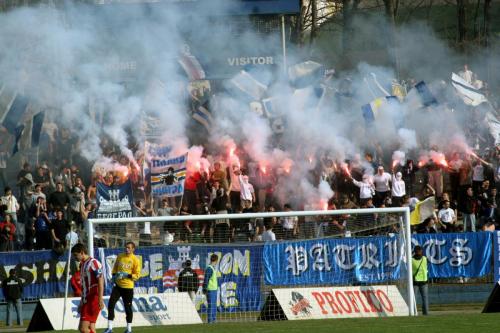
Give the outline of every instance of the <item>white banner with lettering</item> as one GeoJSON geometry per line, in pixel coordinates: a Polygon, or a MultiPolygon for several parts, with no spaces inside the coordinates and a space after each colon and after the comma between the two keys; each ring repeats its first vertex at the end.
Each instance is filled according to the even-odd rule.
{"type": "Polygon", "coordinates": [[[409,310],[407,305],[396,286],[390,285],[388,286],[370,286],[356,287],[304,288],[273,289],[273,292],[282,308],[288,320],[313,319],[339,318],[374,317],[409,316],[409,310]]]}
{"type": "MultiPolygon", "coordinates": [[[[145,294],[135,295],[132,303],[133,307],[133,326],[139,326],[168,325],[194,324],[200,324],[202,321],[193,303],[187,293],[164,293],[162,294],[145,294]]],[[[54,298],[50,299],[40,299],[40,302],[44,309],[52,325],[55,330],[62,330],[62,320],[64,304],[64,298],[54,298]]],[[[80,316],[77,310],[81,298],[68,298],[67,303],[67,308],[64,329],[77,329],[80,320],[80,316]]],[[[116,304],[115,311],[114,327],[125,327],[126,325],[124,306],[121,300],[116,304]]],[[[107,328],[107,307],[101,311],[96,324],[96,328],[107,328]]],[[[105,296],[104,300],[107,305],[110,296],[105,296]]]]}

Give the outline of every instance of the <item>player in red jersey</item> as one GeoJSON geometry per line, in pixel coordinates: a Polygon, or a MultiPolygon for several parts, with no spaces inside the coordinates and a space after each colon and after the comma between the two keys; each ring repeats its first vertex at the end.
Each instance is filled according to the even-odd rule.
{"type": "Polygon", "coordinates": [[[103,296],[104,282],[101,263],[97,260],[89,256],[84,245],[79,243],[72,247],[71,252],[74,259],[80,262],[80,268],[82,291],[82,295],[80,304],[78,308],[80,315],[79,331],[82,333],[95,333],[95,324],[100,311],[104,308],[103,296]]]}

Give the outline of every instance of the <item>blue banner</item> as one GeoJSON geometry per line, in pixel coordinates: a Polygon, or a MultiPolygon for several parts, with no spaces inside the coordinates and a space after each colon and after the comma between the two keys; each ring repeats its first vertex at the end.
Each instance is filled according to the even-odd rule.
{"type": "Polygon", "coordinates": [[[471,278],[483,276],[489,274],[491,270],[492,238],[492,233],[488,232],[476,232],[474,233],[427,234],[421,234],[413,235],[412,244],[422,246],[424,253],[428,260],[428,270],[429,278],[447,278],[464,277],[471,278]]]}
{"type": "MultiPolygon", "coordinates": [[[[386,237],[371,237],[362,239],[341,238],[279,243],[267,243],[264,248],[264,270],[265,283],[271,285],[308,285],[331,284],[373,283],[379,283],[400,278],[401,271],[405,269],[403,265],[401,245],[396,238],[386,237]]],[[[429,278],[478,277],[488,274],[491,268],[491,248],[492,236],[488,233],[461,233],[459,234],[421,234],[413,235],[412,243],[421,245],[429,261],[429,278]]]]}
{"type": "MultiPolygon", "coordinates": [[[[204,271],[209,263],[209,256],[214,253],[218,255],[220,259],[217,267],[219,278],[219,295],[218,299],[219,311],[258,311],[262,303],[260,285],[262,270],[262,245],[240,246],[195,246],[183,245],[175,246],[172,245],[142,248],[138,248],[136,252],[142,263],[141,277],[136,284],[135,293],[152,293],[175,292],[177,288],[177,280],[184,261],[190,259],[192,263],[192,268],[197,274],[200,282],[197,296],[195,300],[197,309],[204,311],[206,306],[202,291],[204,271]]],[[[105,294],[110,294],[112,288],[111,277],[111,271],[117,256],[124,249],[96,249],[95,257],[105,264],[104,269],[107,279],[105,294]]]]}
{"type": "Polygon", "coordinates": [[[326,239],[280,243],[265,243],[263,260],[265,269],[265,283],[271,285],[300,285],[337,284],[347,284],[355,282],[372,283],[383,282],[389,280],[398,279],[399,275],[402,252],[397,238],[381,237],[373,237],[364,239],[347,238],[337,239],[326,239]]]}
{"type": "MultiPolygon", "coordinates": [[[[23,298],[28,299],[49,298],[64,295],[65,287],[66,266],[68,254],[67,252],[61,256],[57,256],[54,251],[49,250],[44,251],[6,252],[0,254],[0,280],[4,280],[8,275],[10,269],[15,269],[18,276],[24,283],[23,298]]],[[[3,292],[0,292],[0,300],[4,300],[3,292]]]]}
{"type": "Polygon", "coordinates": [[[124,184],[118,185],[113,185],[109,186],[103,183],[97,182],[97,202],[98,206],[96,216],[98,218],[118,218],[133,217],[133,191],[131,182],[129,178],[124,184]]]}

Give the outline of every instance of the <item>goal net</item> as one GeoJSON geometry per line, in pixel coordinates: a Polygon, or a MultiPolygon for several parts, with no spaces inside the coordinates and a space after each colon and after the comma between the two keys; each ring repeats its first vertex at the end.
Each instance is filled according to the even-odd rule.
{"type": "MultiPolygon", "coordinates": [[[[204,275],[213,253],[219,257],[216,266],[218,280],[217,303],[217,321],[245,321],[312,318],[373,317],[416,314],[411,279],[411,245],[408,207],[324,211],[297,211],[239,214],[161,216],[136,218],[90,219],[87,240],[90,252],[103,263],[107,280],[105,293],[109,295],[112,287],[111,273],[117,254],[122,253],[126,242],[133,241],[137,245],[136,254],[142,262],[141,278],[135,283],[135,295],[152,294],[179,293],[179,275],[188,261],[197,278],[190,297],[201,320],[206,321],[207,299],[203,291],[204,275]]],[[[182,312],[182,308],[193,305],[184,303],[170,305],[182,312]]],[[[134,304],[134,311],[142,311],[139,304],[134,304]]]]}

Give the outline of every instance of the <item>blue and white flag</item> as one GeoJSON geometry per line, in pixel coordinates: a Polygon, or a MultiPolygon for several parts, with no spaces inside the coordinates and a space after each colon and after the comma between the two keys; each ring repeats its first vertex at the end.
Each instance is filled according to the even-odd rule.
{"type": "Polygon", "coordinates": [[[307,61],[293,65],[288,68],[288,77],[291,84],[293,86],[296,88],[303,88],[317,83],[325,77],[325,66],[321,64],[311,61],[307,61]]]}
{"type": "Polygon", "coordinates": [[[388,106],[392,103],[398,103],[397,97],[393,96],[387,96],[385,97],[381,97],[374,100],[368,104],[366,104],[361,107],[362,111],[363,118],[364,118],[366,123],[370,123],[374,121],[378,118],[384,107],[388,106]]]}
{"type": "Polygon", "coordinates": [[[182,196],[184,192],[184,184],[186,176],[186,168],[188,153],[177,157],[170,158],[166,157],[152,157],[150,162],[151,184],[151,188],[152,196],[157,197],[173,197],[182,196]]]}
{"type": "Polygon", "coordinates": [[[453,87],[455,88],[458,94],[466,105],[476,106],[488,101],[486,97],[482,94],[476,88],[471,85],[458,75],[452,72],[452,79],[451,77],[453,87]]]}
{"type": "Polygon", "coordinates": [[[11,90],[5,85],[0,87],[0,122],[12,135],[16,135],[16,129],[19,123],[22,119],[29,105],[29,99],[16,92],[11,90]]]}
{"type": "Polygon", "coordinates": [[[248,100],[249,102],[261,100],[266,92],[268,87],[257,80],[250,74],[245,71],[240,71],[237,75],[230,80],[232,86],[236,93],[240,95],[244,98],[248,100]]]}
{"type": "Polygon", "coordinates": [[[193,110],[192,118],[200,124],[209,132],[211,132],[212,128],[213,118],[211,113],[208,108],[203,105],[198,105],[195,110],[193,110]]]}
{"type": "Polygon", "coordinates": [[[133,191],[130,179],[128,179],[123,185],[115,185],[109,186],[103,183],[97,182],[96,186],[97,188],[97,218],[120,218],[133,217],[133,191]]]}
{"type": "Polygon", "coordinates": [[[408,93],[405,100],[405,104],[409,110],[417,110],[419,109],[437,105],[438,101],[429,89],[425,82],[421,81],[415,85],[408,93]]]}

